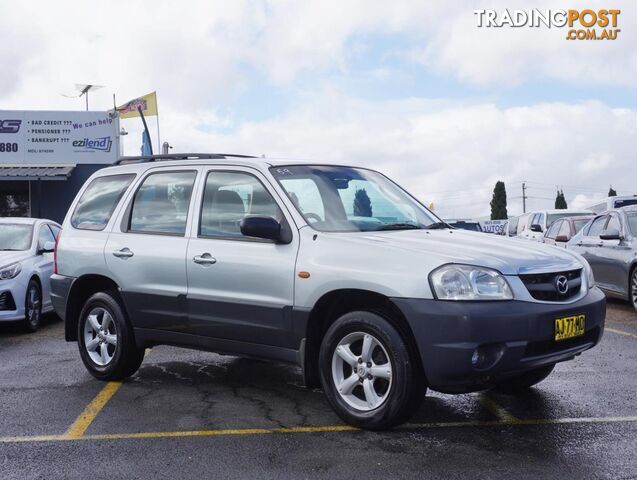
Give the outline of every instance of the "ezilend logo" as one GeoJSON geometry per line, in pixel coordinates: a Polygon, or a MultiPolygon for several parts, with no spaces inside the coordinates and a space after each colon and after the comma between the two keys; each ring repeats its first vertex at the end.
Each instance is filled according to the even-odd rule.
{"type": "Polygon", "coordinates": [[[14,133],[18,133],[21,125],[22,120],[0,120],[0,133],[6,133],[10,134],[14,133]]]}
{"type": "Polygon", "coordinates": [[[103,137],[92,139],[85,138],[85,139],[73,141],[73,147],[78,147],[91,150],[97,151],[110,152],[112,141],[110,136],[106,137],[103,137]]]}

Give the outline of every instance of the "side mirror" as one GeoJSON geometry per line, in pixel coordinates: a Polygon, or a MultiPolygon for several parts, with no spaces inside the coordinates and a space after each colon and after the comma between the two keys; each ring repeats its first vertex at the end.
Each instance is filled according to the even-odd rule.
{"type": "Polygon", "coordinates": [[[557,235],[555,238],[555,242],[567,242],[569,241],[569,237],[566,235],[557,235]]]}
{"type": "Polygon", "coordinates": [[[530,230],[533,232],[537,232],[539,233],[543,232],[542,227],[538,224],[533,224],[530,226],[530,230]]]}
{"type": "Polygon", "coordinates": [[[38,254],[47,253],[51,253],[53,252],[55,247],[55,243],[51,241],[46,241],[43,246],[38,249],[38,254]]]}
{"type": "Polygon", "coordinates": [[[615,229],[616,228],[612,228],[604,231],[600,234],[600,239],[605,240],[621,240],[621,236],[619,230],[615,229]]]}
{"type": "Polygon", "coordinates": [[[283,226],[273,218],[268,216],[250,216],[244,218],[240,224],[240,230],[242,234],[246,236],[266,239],[271,240],[277,243],[290,243],[292,240],[292,234],[286,222],[283,226]]]}

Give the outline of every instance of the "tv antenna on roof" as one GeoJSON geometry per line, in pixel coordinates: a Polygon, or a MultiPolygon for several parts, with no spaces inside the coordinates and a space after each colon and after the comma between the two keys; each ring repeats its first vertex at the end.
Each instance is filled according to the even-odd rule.
{"type": "Polygon", "coordinates": [[[78,95],[68,95],[62,94],[62,96],[69,98],[79,98],[85,95],[86,105],[86,110],[89,111],[89,91],[96,90],[104,87],[102,85],[84,84],[75,84],[75,88],[80,92],[78,95]]]}

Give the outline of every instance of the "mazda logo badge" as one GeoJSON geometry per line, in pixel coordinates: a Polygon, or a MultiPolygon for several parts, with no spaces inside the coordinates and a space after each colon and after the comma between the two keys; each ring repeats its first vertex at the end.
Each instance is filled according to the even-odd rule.
{"type": "Polygon", "coordinates": [[[569,288],[568,281],[567,277],[563,275],[560,275],[556,277],[555,282],[556,288],[559,294],[564,295],[567,293],[569,288]]]}

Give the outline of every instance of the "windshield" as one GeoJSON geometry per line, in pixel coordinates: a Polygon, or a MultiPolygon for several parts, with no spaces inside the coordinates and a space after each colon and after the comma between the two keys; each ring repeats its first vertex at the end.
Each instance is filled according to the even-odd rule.
{"type": "Polygon", "coordinates": [[[547,226],[549,226],[555,221],[562,218],[567,217],[574,217],[591,215],[590,212],[586,213],[582,212],[584,213],[560,213],[548,214],[547,221],[547,226]]]}
{"type": "Polygon", "coordinates": [[[626,212],[627,223],[628,223],[630,230],[631,231],[633,236],[637,236],[637,211],[632,211],[630,212],[626,212]]]}
{"type": "Polygon", "coordinates": [[[452,226],[458,229],[468,230],[473,231],[481,232],[482,230],[479,223],[469,222],[458,222],[454,223],[451,223],[452,226]]]}
{"type": "Polygon", "coordinates": [[[364,169],[336,166],[290,166],[271,168],[272,175],[276,178],[298,210],[312,227],[320,231],[339,232],[418,229],[425,228],[443,228],[447,226],[402,189],[379,173],[364,169]]]}
{"type": "Polygon", "coordinates": [[[633,205],[637,205],[637,198],[631,198],[629,199],[625,199],[615,200],[613,203],[613,208],[618,208],[633,205]]]}
{"type": "Polygon", "coordinates": [[[32,231],[32,225],[12,224],[0,224],[0,251],[11,251],[9,250],[22,251],[27,250],[31,247],[32,231]]]}

